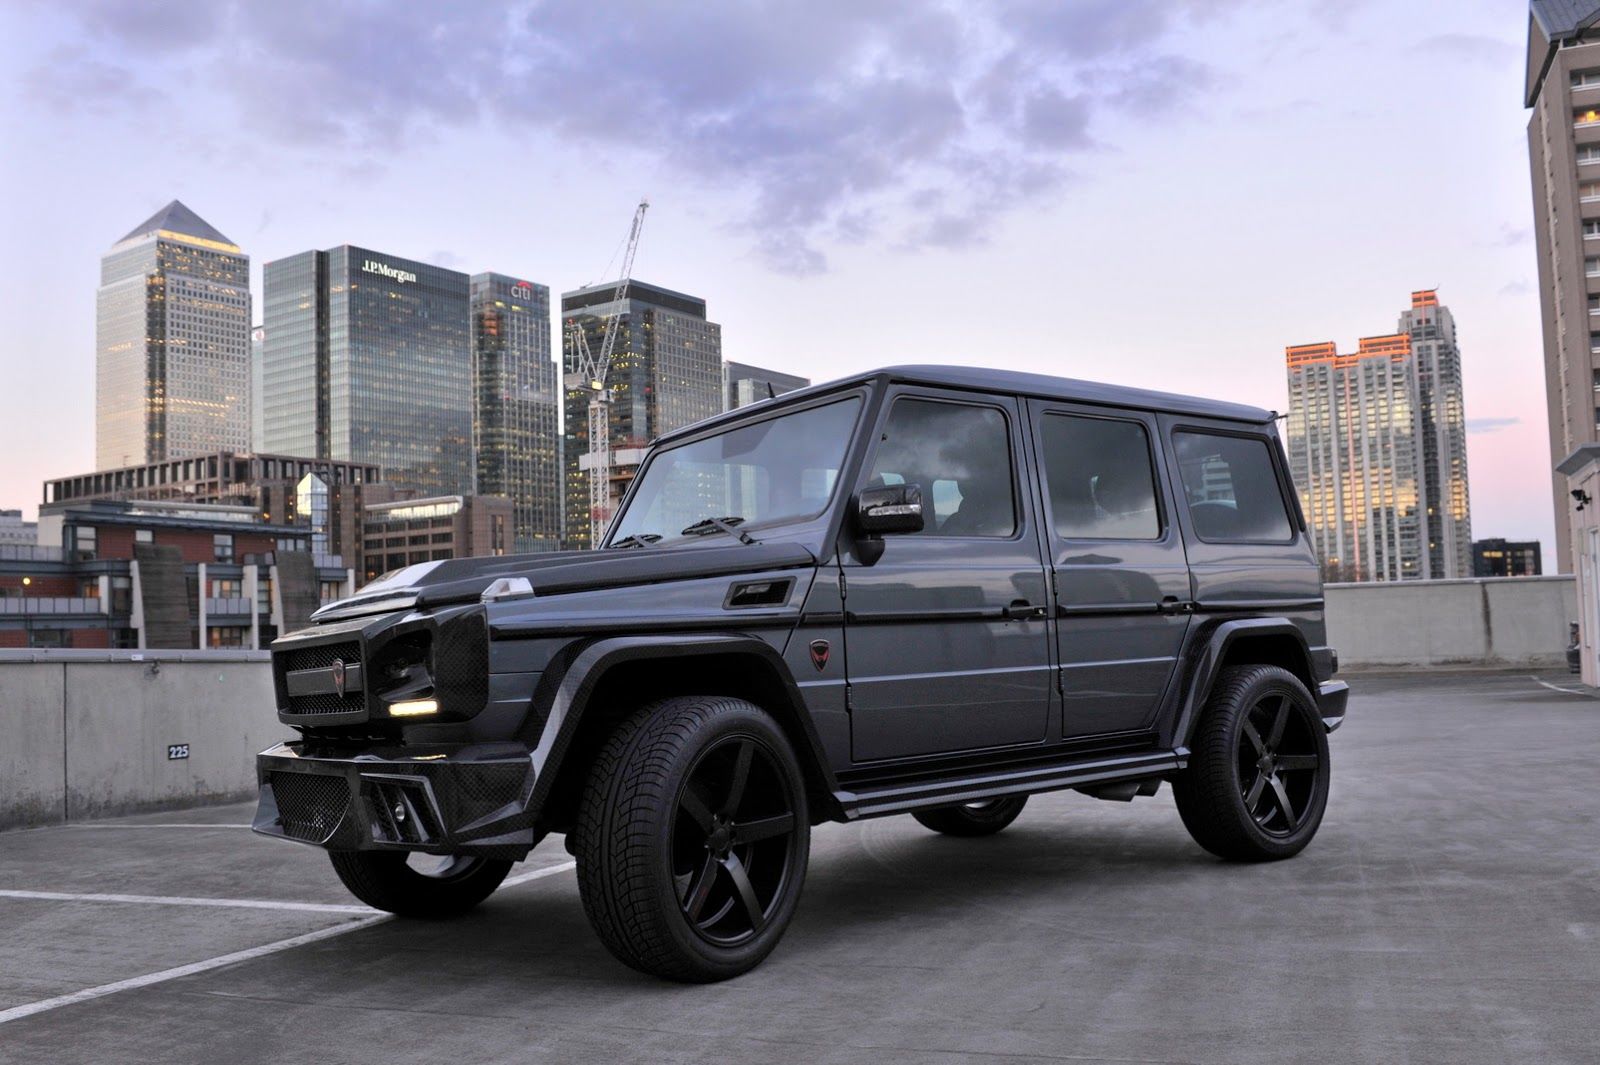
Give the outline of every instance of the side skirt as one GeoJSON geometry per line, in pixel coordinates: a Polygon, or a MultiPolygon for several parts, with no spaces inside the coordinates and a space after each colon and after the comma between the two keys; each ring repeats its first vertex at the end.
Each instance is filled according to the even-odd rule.
{"type": "Polygon", "coordinates": [[[847,820],[893,815],[922,808],[988,800],[1005,796],[1036,793],[1157,777],[1183,769],[1187,762],[1187,749],[1082,757],[1043,765],[1036,763],[1009,769],[990,769],[974,775],[867,786],[835,793],[847,820]]]}

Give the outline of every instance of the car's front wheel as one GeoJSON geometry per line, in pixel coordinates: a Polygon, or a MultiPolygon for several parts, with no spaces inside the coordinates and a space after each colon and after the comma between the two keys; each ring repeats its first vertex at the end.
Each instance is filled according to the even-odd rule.
{"type": "Polygon", "coordinates": [[[1232,666],[1221,673],[1198,723],[1187,768],[1175,777],[1173,790],[1180,815],[1194,840],[1217,857],[1240,861],[1285,859],[1299,853],[1315,835],[1323,816],[1329,792],[1330,770],[1326,729],[1305,686],[1292,673],[1273,665],[1232,666]]]}
{"type": "Polygon", "coordinates": [[[588,919],[607,948],[624,963],[648,974],[688,982],[709,982],[741,975],[766,958],[782,936],[797,906],[809,853],[809,822],[804,782],[795,755],[783,731],[769,715],[748,701],[726,697],[677,697],[649,705],[624,722],[608,740],[593,765],[582,799],[575,843],[580,891],[588,919]]]}
{"type": "Polygon", "coordinates": [[[404,852],[329,852],[335,872],[353,895],[366,904],[405,917],[432,919],[452,917],[472,909],[494,892],[509,872],[511,861],[453,855],[441,856],[404,852]]]}

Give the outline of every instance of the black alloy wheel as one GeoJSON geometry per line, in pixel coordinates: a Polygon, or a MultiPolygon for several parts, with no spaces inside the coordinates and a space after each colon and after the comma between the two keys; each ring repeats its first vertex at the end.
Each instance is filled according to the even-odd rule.
{"type": "Polygon", "coordinates": [[[1238,764],[1242,799],[1252,819],[1264,832],[1279,837],[1290,837],[1304,822],[1311,809],[1317,773],[1322,763],[1311,728],[1322,728],[1320,721],[1313,726],[1304,714],[1298,713],[1287,694],[1270,694],[1256,702],[1246,714],[1239,731],[1238,764]]]}
{"type": "Polygon", "coordinates": [[[618,725],[593,760],[570,841],[577,859],[580,892],[588,920],[608,950],[624,963],[647,974],[687,982],[709,982],[738,976],[761,962],[777,946],[797,908],[808,860],[810,824],[805,779],[787,735],[770,714],[746,700],[724,696],[678,696],[643,707],[618,725]]]}
{"type": "Polygon", "coordinates": [[[509,873],[512,863],[507,860],[461,855],[430,855],[418,852],[389,851],[329,852],[330,861],[343,884],[363,903],[401,916],[428,919],[448,918],[467,912],[491,895],[509,873]]]}
{"type": "Polygon", "coordinates": [[[791,874],[790,836],[796,828],[795,802],[785,775],[778,770],[773,752],[752,736],[731,736],[712,745],[698,758],[679,792],[671,852],[674,882],[683,916],[700,936],[717,946],[730,947],[748,942],[765,928],[791,874]]]}
{"type": "Polygon", "coordinates": [[[912,812],[913,818],[925,827],[943,834],[964,837],[977,837],[995,834],[1007,827],[1019,816],[1027,801],[1027,795],[1003,797],[912,812]]]}
{"type": "Polygon", "coordinates": [[[1239,861],[1277,860],[1298,854],[1316,834],[1326,808],[1331,781],[1326,730],[1310,692],[1295,675],[1277,666],[1248,665],[1225,668],[1218,678],[1195,727],[1188,766],[1173,778],[1174,799],[1187,830],[1202,847],[1221,858],[1239,861]]]}

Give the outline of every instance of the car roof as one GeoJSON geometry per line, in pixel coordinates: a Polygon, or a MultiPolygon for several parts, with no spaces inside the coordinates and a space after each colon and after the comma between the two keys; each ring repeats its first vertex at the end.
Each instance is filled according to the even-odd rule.
{"type": "Polygon", "coordinates": [[[1196,397],[1033,373],[988,368],[935,365],[899,365],[872,370],[782,394],[775,399],[737,408],[659,437],[659,443],[729,420],[735,420],[771,402],[783,404],[842,389],[878,381],[936,386],[961,390],[1069,401],[1079,403],[1238,421],[1253,424],[1271,422],[1277,414],[1259,407],[1196,397]]]}

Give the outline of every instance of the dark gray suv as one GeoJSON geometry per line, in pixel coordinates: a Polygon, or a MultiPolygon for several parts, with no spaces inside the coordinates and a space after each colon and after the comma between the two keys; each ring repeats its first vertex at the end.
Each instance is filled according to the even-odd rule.
{"type": "Polygon", "coordinates": [[[888,368],[786,395],[670,434],[651,448],[599,551],[425,562],[388,574],[272,646],[279,718],[300,736],[260,754],[257,832],[325,847],[342,881],[365,903],[409,917],[447,917],[480,903],[546,834],[562,833],[576,859],[584,908],[604,944],[627,965],[668,978],[702,982],[742,974],[771,952],[795,913],[815,823],[908,813],[932,830],[964,837],[997,833],[1018,816],[1031,793],[1068,789],[1126,801],[1171,782],[1180,816],[1199,845],[1226,860],[1272,860],[1296,855],[1318,830],[1329,792],[1329,734],[1342,722],[1347,693],[1324,635],[1321,582],[1270,413],[1253,407],[990,369],[888,368]]]}

